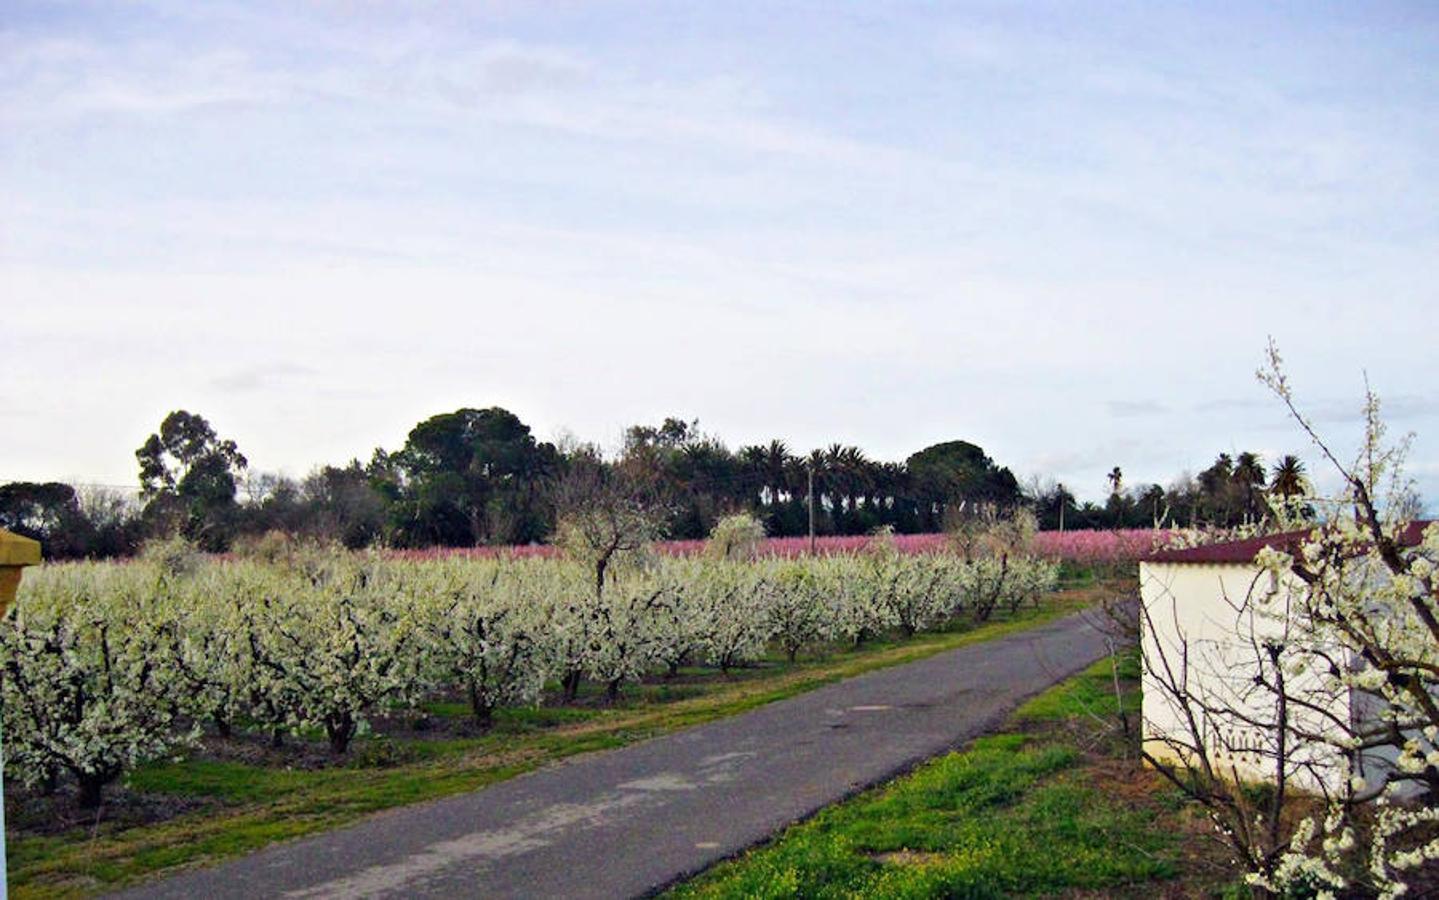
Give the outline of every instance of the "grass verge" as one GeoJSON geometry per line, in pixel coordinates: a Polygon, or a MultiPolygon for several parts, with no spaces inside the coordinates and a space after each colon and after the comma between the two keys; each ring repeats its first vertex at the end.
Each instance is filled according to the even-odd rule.
{"type": "MultiPolygon", "coordinates": [[[[124,789],[132,796],[185,805],[186,811],[147,825],[98,819],[92,826],[47,833],[12,827],[7,842],[10,890],[16,898],[80,895],[109,890],[183,867],[211,863],[280,841],[337,827],[375,811],[473,790],[579,753],[612,748],[759,707],[838,680],[1030,628],[1089,605],[1113,592],[1114,586],[1094,585],[1053,594],[1037,609],[1024,610],[1012,618],[979,626],[870,645],[792,664],[779,661],[729,677],[713,674],[676,688],[661,683],[644,685],[618,706],[503,711],[494,729],[482,736],[439,740],[392,740],[380,737],[360,743],[349,766],[306,770],[196,757],[142,768],[129,775],[124,789]]],[[[435,715],[456,713],[437,703],[435,715]]]]}
{"type": "Polygon", "coordinates": [[[1108,659],[1029,701],[1015,713],[1002,733],[983,737],[962,750],[928,761],[909,774],[825,810],[768,843],[668,891],[666,900],[710,900],[794,897],[979,898],[1036,895],[1097,896],[1205,896],[1213,888],[1191,855],[1194,842],[1184,838],[1203,826],[1153,774],[1137,766],[1122,720],[1137,721],[1139,703],[1137,659],[1122,659],[1117,681],[1108,659]]]}

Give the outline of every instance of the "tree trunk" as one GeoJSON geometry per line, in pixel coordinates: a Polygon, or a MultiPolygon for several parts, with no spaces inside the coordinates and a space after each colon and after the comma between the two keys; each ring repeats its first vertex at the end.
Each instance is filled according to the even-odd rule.
{"type": "Polygon", "coordinates": [[[356,725],[352,717],[347,713],[337,719],[333,720],[326,725],[332,754],[341,755],[345,753],[351,740],[356,732],[356,725]]]}
{"type": "Polygon", "coordinates": [[[100,774],[79,774],[77,778],[79,786],[79,803],[82,808],[89,809],[96,809],[101,806],[103,785],[110,779],[100,774]]]}
{"type": "Polygon", "coordinates": [[[563,697],[566,702],[574,702],[577,698],[579,688],[581,679],[581,672],[577,669],[566,674],[563,680],[563,697]]]}
{"type": "Polygon", "coordinates": [[[476,685],[472,683],[468,687],[470,705],[475,723],[482,728],[489,729],[493,723],[493,705],[484,700],[476,685]]]}
{"type": "Polygon", "coordinates": [[[215,726],[220,737],[229,739],[232,735],[232,727],[228,719],[222,715],[217,714],[213,720],[215,726]]]}
{"type": "Polygon", "coordinates": [[[277,750],[282,748],[284,735],[283,729],[279,727],[274,727],[271,733],[271,748],[277,750]]]}
{"type": "Polygon", "coordinates": [[[597,597],[602,596],[605,577],[609,563],[612,550],[603,554],[596,562],[596,573],[595,588],[597,597]]]}
{"type": "Polygon", "coordinates": [[[610,681],[607,685],[607,698],[610,703],[614,703],[619,699],[621,679],[617,678],[610,681]]]}

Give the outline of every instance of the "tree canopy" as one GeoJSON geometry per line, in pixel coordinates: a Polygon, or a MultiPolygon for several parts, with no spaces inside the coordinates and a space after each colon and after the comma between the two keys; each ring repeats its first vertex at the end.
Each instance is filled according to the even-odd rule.
{"type": "Polygon", "coordinates": [[[248,464],[233,440],[221,439],[203,416],[180,410],[166,416],[157,433],[152,434],[136,452],[142,497],[146,499],[145,515],[160,530],[177,531],[211,549],[221,549],[227,542],[227,532],[234,510],[239,474],[248,464]]]}
{"type": "Polygon", "coordinates": [[[402,543],[464,545],[491,543],[522,543],[544,539],[552,527],[554,518],[544,510],[543,490],[561,471],[560,456],[553,444],[536,442],[529,427],[512,413],[496,406],[486,409],[465,408],[426,419],[411,430],[403,448],[392,458],[392,473],[398,475],[394,494],[400,506],[396,531],[402,543]]]}
{"type": "Polygon", "coordinates": [[[953,439],[923,448],[901,462],[874,460],[857,446],[835,443],[801,453],[779,438],[732,449],[692,417],[666,416],[657,424],[638,423],[625,430],[621,450],[608,459],[592,445],[565,441],[565,449],[536,440],[529,425],[508,409],[470,406],[428,417],[411,428],[398,450],[375,449],[369,460],[319,466],[304,478],[251,472],[235,441],[222,438],[204,416],[183,410],[170,413],[137,451],[140,505],[112,492],[24,482],[0,486],[0,526],[40,539],[51,557],[104,556],[131,553],[143,537],[180,533],[215,551],[274,531],[335,541],[354,548],[377,544],[399,547],[504,545],[551,541],[576,468],[592,479],[610,470],[654,511],[656,532],[678,539],[702,539],[727,515],[750,514],[773,536],[802,535],[809,529],[811,483],[815,529],[820,535],[869,533],[883,526],[907,534],[948,529],[988,510],[1029,505],[1043,528],[1105,528],[1212,524],[1226,526],[1265,517],[1270,495],[1290,496],[1303,489],[1304,463],[1288,455],[1270,467],[1256,452],[1222,453],[1196,477],[1182,476],[1169,485],[1126,483],[1119,465],[1107,473],[1104,503],[1080,502],[1067,485],[1032,483],[1023,489],[1012,472],[971,441],[953,439]]]}

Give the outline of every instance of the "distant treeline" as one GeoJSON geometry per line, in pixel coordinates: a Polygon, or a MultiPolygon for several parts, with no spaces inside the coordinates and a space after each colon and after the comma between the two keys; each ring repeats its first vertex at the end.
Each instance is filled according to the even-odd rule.
{"type": "Polygon", "coordinates": [[[959,440],[927,446],[901,462],[872,461],[859,447],[835,445],[798,455],[782,440],[732,449],[699,429],[697,421],[669,418],[659,425],[630,427],[619,455],[608,459],[593,444],[538,442],[518,416],[498,407],[440,414],[417,424],[398,451],[375,450],[370,461],[320,467],[301,480],[252,471],[236,443],[220,438],[205,417],[183,411],[172,412],[138,450],[139,496],[110,489],[15,481],[0,487],[0,527],[41,540],[49,558],[127,556],[149,537],[182,534],[209,550],[224,551],[243,540],[273,531],[343,543],[352,548],[381,545],[404,548],[524,544],[549,540],[570,482],[598,477],[623,486],[640,503],[661,511],[668,538],[703,538],[723,515],[746,510],[759,518],[771,536],[807,534],[813,485],[815,530],[820,534],[864,534],[886,525],[903,534],[941,531],[979,510],[1029,506],[1044,529],[1126,528],[1156,525],[1234,525],[1266,515],[1265,492],[1298,493],[1304,489],[1303,464],[1290,455],[1268,470],[1257,454],[1220,455],[1211,468],[1165,487],[1157,484],[1126,488],[1119,467],[1110,472],[1107,503],[1079,502],[1063,484],[1034,482],[1025,486],[975,444],[959,440]]]}

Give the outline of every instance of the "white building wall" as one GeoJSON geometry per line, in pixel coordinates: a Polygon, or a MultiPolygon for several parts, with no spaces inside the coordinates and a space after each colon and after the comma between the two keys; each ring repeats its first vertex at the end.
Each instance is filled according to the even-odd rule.
{"type": "MultiPolygon", "coordinates": [[[[1242,721],[1243,716],[1263,722],[1275,718],[1274,695],[1254,685],[1257,651],[1251,639],[1284,641],[1285,624],[1256,611],[1246,600],[1277,595],[1277,601],[1261,608],[1282,613],[1283,591],[1292,586],[1249,564],[1163,563],[1140,563],[1141,600],[1147,615],[1142,617],[1143,683],[1143,737],[1147,751],[1159,758],[1175,758],[1175,750],[1160,739],[1167,735],[1189,743],[1192,732],[1181,707],[1161,685],[1170,678],[1159,675],[1167,661],[1173,679],[1184,683],[1188,692],[1209,706],[1237,710],[1244,716],[1207,713],[1190,704],[1212,759],[1229,776],[1265,782],[1274,779],[1273,732],[1242,721]]],[[[1304,767],[1291,775],[1292,783],[1316,791],[1322,782],[1332,786],[1347,774],[1340,755],[1325,747],[1294,759],[1304,767]]],[[[1336,694],[1319,672],[1288,674],[1290,689],[1308,694],[1346,723],[1350,714],[1348,692],[1336,694]]],[[[1321,714],[1291,711],[1308,730],[1335,731],[1321,714]]]]}

